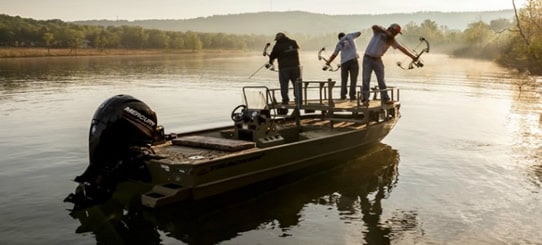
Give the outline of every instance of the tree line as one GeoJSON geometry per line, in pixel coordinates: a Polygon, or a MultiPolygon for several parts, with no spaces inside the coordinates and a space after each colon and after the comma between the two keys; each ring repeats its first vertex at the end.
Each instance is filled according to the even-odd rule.
{"type": "Polygon", "coordinates": [[[64,22],[60,20],[50,20],[40,21],[16,16],[0,15],[0,47],[29,47],[62,48],[76,49],[80,48],[111,49],[119,48],[130,49],[186,49],[190,50],[213,49],[230,49],[235,50],[259,47],[269,38],[262,35],[237,35],[221,33],[175,32],[152,29],[145,29],[135,26],[106,27],[100,26],[78,25],[64,22]]]}
{"type": "MultiPolygon", "coordinates": [[[[102,26],[78,25],[57,20],[50,20],[40,21],[16,16],[0,15],[0,47],[31,47],[80,49],[81,48],[92,48],[100,50],[121,48],[128,49],[167,49],[196,51],[206,49],[249,50],[261,50],[266,43],[273,39],[274,33],[267,35],[246,35],[219,33],[204,33],[191,31],[181,32],[146,29],[136,26],[102,26]]],[[[451,30],[433,21],[428,19],[419,24],[412,22],[404,25],[401,40],[408,46],[414,46],[418,43],[419,37],[425,37],[432,45],[431,49],[441,52],[463,57],[490,59],[496,61],[503,66],[542,75],[542,0],[528,0],[523,8],[517,9],[514,3],[515,19],[496,19],[489,22],[477,21],[472,23],[464,30],[451,30]]],[[[317,36],[296,33],[291,34],[301,45],[303,49],[310,50],[319,49],[323,46],[334,46],[337,40],[336,32],[317,36]]],[[[363,36],[368,40],[371,35],[368,27],[363,36]]]]}

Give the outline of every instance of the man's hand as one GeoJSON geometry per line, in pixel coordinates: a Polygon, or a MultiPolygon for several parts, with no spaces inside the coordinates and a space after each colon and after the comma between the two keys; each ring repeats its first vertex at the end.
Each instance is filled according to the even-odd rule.
{"type": "Polygon", "coordinates": [[[272,63],[268,63],[266,64],[265,65],[266,69],[268,69],[272,71],[275,71],[275,68],[273,64],[272,63]]]}

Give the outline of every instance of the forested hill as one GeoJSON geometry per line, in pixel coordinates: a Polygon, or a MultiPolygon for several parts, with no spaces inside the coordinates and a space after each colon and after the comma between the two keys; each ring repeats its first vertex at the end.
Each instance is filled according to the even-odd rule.
{"type": "Polygon", "coordinates": [[[502,10],[500,11],[474,12],[424,12],[397,14],[367,15],[330,15],[296,11],[284,12],[266,12],[210,16],[191,19],[145,20],[128,21],[124,20],[99,20],[77,21],[73,23],[87,25],[120,26],[124,25],[139,26],[145,28],[172,31],[189,31],[215,33],[248,34],[267,34],[282,31],[312,35],[316,35],[336,32],[340,30],[346,32],[369,28],[373,23],[385,26],[392,23],[397,23],[404,25],[412,22],[419,24],[428,19],[433,21],[440,26],[450,30],[458,30],[463,31],[471,23],[481,21],[489,22],[496,19],[512,19],[514,15],[513,10],[502,10]]]}

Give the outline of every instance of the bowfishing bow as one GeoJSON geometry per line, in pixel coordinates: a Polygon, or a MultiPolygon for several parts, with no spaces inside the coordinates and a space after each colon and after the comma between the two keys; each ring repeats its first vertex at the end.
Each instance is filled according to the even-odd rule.
{"type": "Polygon", "coordinates": [[[325,63],[322,69],[322,70],[326,71],[330,71],[332,72],[336,71],[340,69],[340,65],[336,65],[338,66],[335,68],[330,64],[327,63],[329,63],[327,59],[323,56],[322,57],[322,52],[326,51],[325,50],[325,47],[322,47],[318,52],[318,59],[319,61],[323,60],[325,63]]]}
{"type": "Polygon", "coordinates": [[[416,58],[411,61],[406,68],[402,66],[402,64],[401,62],[397,62],[397,66],[398,66],[403,69],[406,70],[414,69],[415,67],[420,68],[424,66],[423,61],[419,58],[425,53],[429,53],[430,49],[430,45],[428,41],[423,37],[420,37],[419,40],[420,42],[413,51],[414,51],[416,58]],[[425,44],[426,47],[422,49],[418,54],[415,49],[417,49],[421,44],[425,44]]]}
{"type": "MultiPolygon", "coordinates": [[[[264,67],[272,71],[276,71],[274,65],[269,63],[270,62],[267,62],[265,63],[257,69],[254,73],[249,76],[249,80],[251,78],[257,73],[264,67]]],[[[269,53],[267,51],[271,44],[267,42],[263,50],[263,56],[269,56],[269,53]]]]}

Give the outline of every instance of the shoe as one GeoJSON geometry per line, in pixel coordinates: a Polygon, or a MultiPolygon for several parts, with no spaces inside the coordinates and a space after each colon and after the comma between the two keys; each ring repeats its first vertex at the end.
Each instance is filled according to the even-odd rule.
{"type": "Polygon", "coordinates": [[[387,100],[389,101],[385,101],[384,104],[391,105],[395,103],[393,100],[387,100]]]}
{"type": "Polygon", "coordinates": [[[363,106],[369,106],[369,101],[365,100],[363,101],[362,102],[363,106]]]}
{"type": "Polygon", "coordinates": [[[339,99],[343,100],[346,100],[346,97],[342,97],[339,99]]]}

